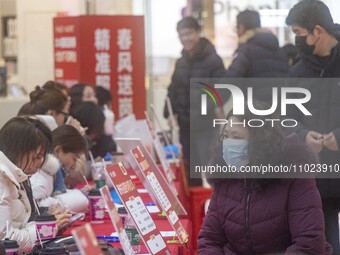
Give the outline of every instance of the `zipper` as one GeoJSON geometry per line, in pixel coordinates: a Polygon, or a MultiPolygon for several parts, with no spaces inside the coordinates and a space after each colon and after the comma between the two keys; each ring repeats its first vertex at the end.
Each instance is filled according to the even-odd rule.
{"type": "Polygon", "coordinates": [[[328,67],[335,61],[337,53],[337,51],[335,48],[336,52],[334,53],[333,51],[333,54],[331,51],[331,55],[332,54],[330,60],[326,65],[321,71],[320,76],[320,78],[324,78],[324,75],[328,67]]]}

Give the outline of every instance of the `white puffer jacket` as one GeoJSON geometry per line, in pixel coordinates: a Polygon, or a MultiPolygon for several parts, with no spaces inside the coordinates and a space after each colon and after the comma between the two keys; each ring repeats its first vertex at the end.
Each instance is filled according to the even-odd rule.
{"type": "Polygon", "coordinates": [[[37,237],[36,233],[35,222],[28,222],[31,212],[31,207],[26,192],[21,183],[28,179],[27,175],[20,169],[16,166],[0,151],[0,239],[6,238],[6,226],[8,220],[9,226],[9,238],[18,242],[19,246],[19,254],[22,254],[25,250],[33,248],[37,237]]]}
{"type": "Polygon", "coordinates": [[[61,195],[52,196],[53,191],[54,179],[56,173],[60,167],[59,161],[53,154],[48,154],[45,162],[43,166],[36,173],[32,175],[30,179],[32,187],[33,196],[38,202],[39,206],[48,207],[52,205],[56,205],[62,208],[71,210],[73,212],[86,212],[88,209],[88,199],[80,190],[76,189],[68,189],[66,193],[60,194],[61,195]]]}

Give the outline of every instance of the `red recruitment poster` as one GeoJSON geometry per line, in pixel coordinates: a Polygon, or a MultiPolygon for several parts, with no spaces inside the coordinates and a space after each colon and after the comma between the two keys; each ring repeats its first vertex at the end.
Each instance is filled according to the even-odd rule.
{"type": "Polygon", "coordinates": [[[111,219],[113,225],[118,234],[120,243],[126,255],[133,255],[134,253],[130,243],[126,232],[124,228],[123,223],[113,202],[112,199],[110,192],[107,186],[105,185],[104,187],[100,188],[100,191],[111,219]]]}
{"type": "Polygon", "coordinates": [[[53,20],[54,24],[53,35],[54,33],[54,43],[53,41],[54,53],[55,79],[58,83],[59,82],[63,83],[69,87],[73,85],[79,81],[81,67],[79,63],[79,58],[81,54],[79,46],[79,32],[80,28],[79,23],[79,19],[72,17],[64,17],[62,18],[56,18],[53,20]]]}
{"type": "Polygon", "coordinates": [[[143,186],[147,189],[149,194],[155,203],[161,208],[160,201],[157,197],[155,192],[151,186],[150,182],[147,179],[145,174],[135,158],[131,150],[134,148],[139,147],[150,166],[153,171],[153,173],[156,177],[162,184],[162,188],[163,188],[175,212],[179,215],[188,215],[185,209],[178,198],[172,190],[170,186],[163,175],[155,162],[152,158],[145,146],[142,143],[140,139],[136,138],[116,138],[115,140],[117,144],[122,150],[126,158],[133,169],[143,184],[143,186]]]}
{"type": "Polygon", "coordinates": [[[142,240],[143,240],[148,250],[151,254],[164,255],[171,255],[164,240],[156,226],[141,198],[129,175],[128,175],[127,171],[122,163],[117,164],[111,165],[106,168],[107,173],[112,183],[124,205],[133,220],[142,240]]]}
{"type": "Polygon", "coordinates": [[[171,225],[176,232],[179,239],[182,243],[187,243],[188,239],[188,235],[181,223],[174,207],[171,201],[175,201],[173,197],[175,195],[171,191],[168,184],[167,186],[164,178],[161,178],[159,171],[154,171],[149,162],[144,155],[139,146],[138,146],[130,150],[144,175],[152,188],[163,211],[166,215],[171,225]]]}
{"type": "MultiPolygon", "coordinates": [[[[132,113],[134,113],[138,119],[143,118],[146,102],[145,75],[145,49],[144,26],[144,18],[141,16],[130,16],[94,15],[86,15],[75,17],[58,17],[54,19],[54,27],[67,21],[75,23],[76,48],[77,56],[74,68],[68,71],[65,61],[60,63],[55,58],[55,77],[57,81],[63,82],[76,81],[72,85],[78,82],[86,83],[92,85],[102,86],[110,90],[114,98],[112,108],[117,119],[119,119],[132,113]],[[58,70],[64,70],[63,76],[58,70]]],[[[60,51],[61,49],[55,47],[55,51],[60,51]]]]}
{"type": "Polygon", "coordinates": [[[88,223],[87,223],[84,225],[76,228],[72,230],[71,231],[71,232],[74,237],[78,247],[82,255],[95,255],[93,254],[99,255],[103,255],[103,253],[98,244],[97,240],[93,231],[90,224],[88,223]]]}

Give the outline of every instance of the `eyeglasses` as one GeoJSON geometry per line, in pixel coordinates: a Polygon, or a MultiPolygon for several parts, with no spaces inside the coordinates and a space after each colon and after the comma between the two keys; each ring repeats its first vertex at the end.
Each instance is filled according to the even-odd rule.
{"type": "Polygon", "coordinates": [[[59,114],[63,114],[64,116],[64,122],[65,124],[67,120],[69,116],[69,114],[67,113],[62,111],[58,111],[59,114]]]}

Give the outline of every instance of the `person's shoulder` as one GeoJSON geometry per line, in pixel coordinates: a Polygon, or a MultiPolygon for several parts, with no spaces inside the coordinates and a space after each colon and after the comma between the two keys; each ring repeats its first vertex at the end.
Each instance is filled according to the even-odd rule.
{"type": "Polygon", "coordinates": [[[292,134],[287,136],[284,143],[283,150],[283,156],[282,160],[284,164],[315,164],[319,162],[318,157],[308,145],[302,141],[300,139],[295,133],[292,134]]]}

